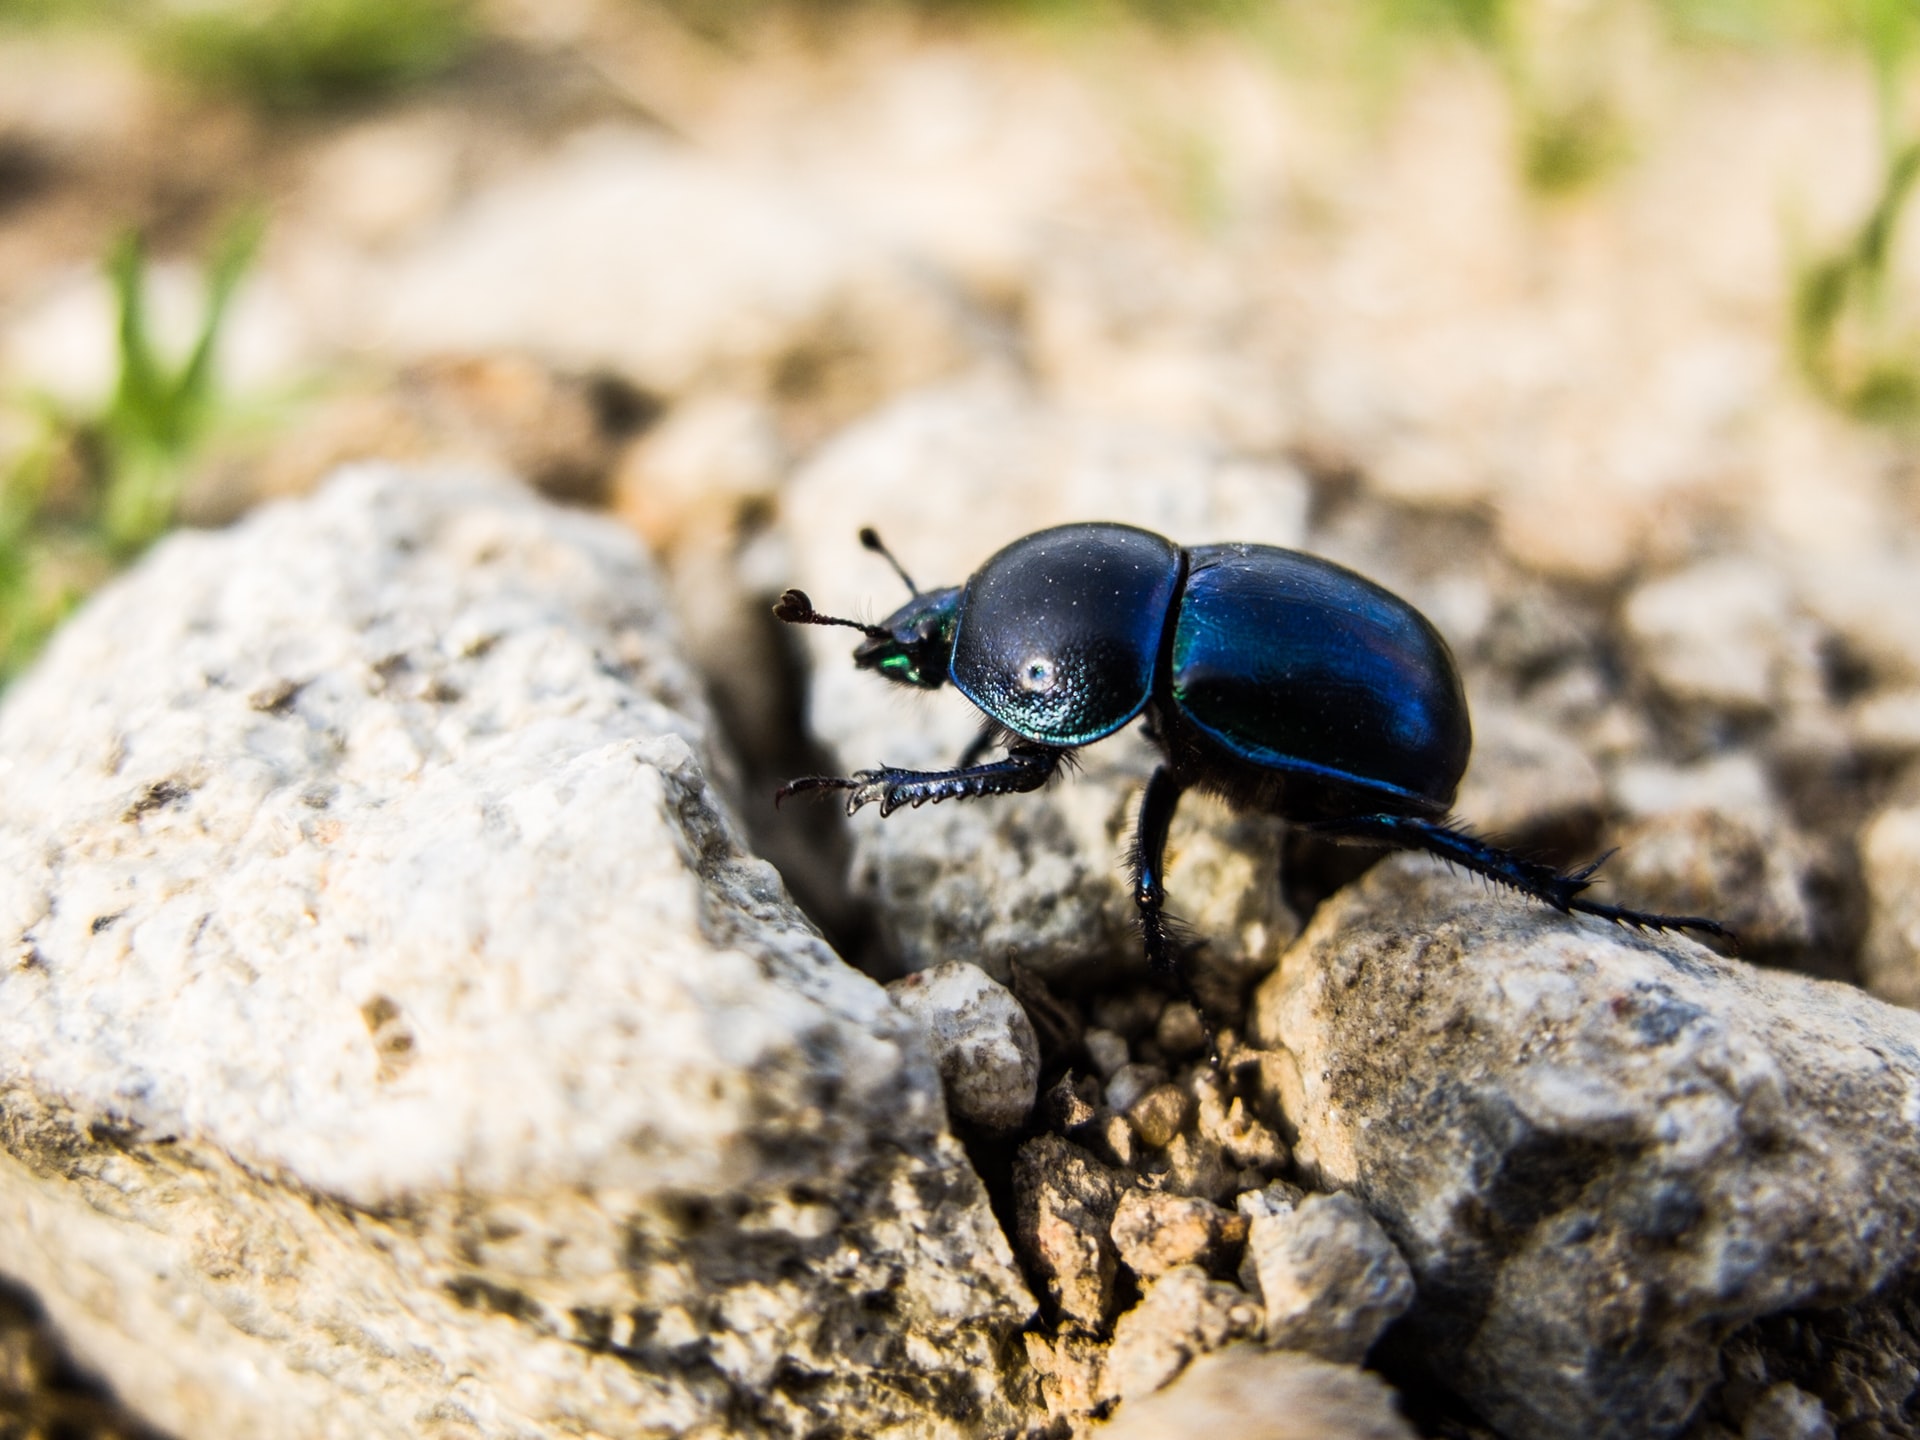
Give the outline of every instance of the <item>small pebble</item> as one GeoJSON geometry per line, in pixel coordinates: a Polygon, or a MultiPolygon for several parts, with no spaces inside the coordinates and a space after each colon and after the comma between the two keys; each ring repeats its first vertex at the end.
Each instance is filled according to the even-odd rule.
{"type": "Polygon", "coordinates": [[[1266,1350],[1252,1344],[1236,1343],[1192,1361],[1173,1383],[1155,1394],[1123,1403],[1111,1423],[1098,1432],[1100,1440],[1168,1440],[1172,1437],[1208,1437],[1212,1440],[1415,1440],[1416,1433],[1398,1413],[1392,1390],[1375,1374],[1350,1366],[1329,1364],[1303,1355],[1266,1350]]]}
{"type": "Polygon", "coordinates": [[[1043,1128],[1059,1133],[1070,1132],[1093,1122],[1099,1115],[1094,1102],[1098,1100],[1098,1087],[1087,1077],[1078,1078],[1067,1072],[1060,1077],[1039,1101],[1039,1117],[1043,1128]],[[1085,1090],[1092,1090],[1091,1098],[1086,1094],[1085,1090]]]}
{"type": "Polygon", "coordinates": [[[1819,1398],[1788,1382],[1780,1382],[1768,1388],[1757,1397],[1741,1420],[1740,1440],[1835,1440],[1836,1430],[1832,1418],[1819,1398]]]}
{"type": "Polygon", "coordinates": [[[1252,1116],[1241,1097],[1228,1095],[1224,1082],[1209,1068],[1198,1070],[1190,1084],[1196,1101],[1198,1133],[1217,1144],[1236,1167],[1271,1172],[1284,1168],[1290,1159],[1287,1146],[1276,1133],[1252,1116]]]}
{"type": "Polygon", "coordinates": [[[949,1109],[956,1118],[996,1131],[1019,1127],[1034,1105],[1039,1073],[1039,1045],[1031,1024],[1015,996],[977,967],[962,961],[949,961],[893,982],[886,988],[893,1003],[919,1025],[932,1048],[946,1092],[949,1109]]]}
{"type": "Polygon", "coordinates": [[[1920,689],[1907,688],[1877,693],[1864,697],[1852,706],[1847,717],[1856,745],[1867,754],[1882,761],[1899,759],[1920,753],[1920,689]]]}
{"type": "Polygon", "coordinates": [[[1869,905],[1869,923],[1861,958],[1866,985],[1881,997],[1907,1006],[1920,1006],[1920,807],[1891,807],[1882,811],[1862,832],[1859,848],[1869,905]]]}
{"type": "Polygon", "coordinates": [[[1084,1417],[1115,1398],[1107,1385],[1107,1344],[1084,1335],[1062,1334],[1051,1337],[1029,1330],[1022,1336],[1030,1365],[1039,1379],[1050,1418],[1069,1421],[1084,1417]]]}
{"type": "Polygon", "coordinates": [[[1621,612],[1625,633],[1656,685],[1676,702],[1763,713],[1774,707],[1784,669],[1791,663],[1794,614],[1787,584],[1773,569],[1745,557],[1708,560],[1685,571],[1644,582],[1631,594],[1621,612]]]}
{"type": "Polygon", "coordinates": [[[1163,1151],[1167,1164],[1164,1181],[1166,1188],[1177,1194],[1200,1196],[1215,1201],[1224,1201],[1240,1189],[1238,1168],[1230,1165],[1220,1147],[1209,1139],[1189,1133],[1175,1135],[1163,1151]]]}
{"type": "Polygon", "coordinates": [[[1161,1083],[1137,1099],[1126,1111],[1129,1120],[1144,1142],[1153,1149],[1164,1149],[1182,1129],[1192,1114],[1193,1103],[1186,1091],[1173,1083],[1161,1083]]]}
{"type": "Polygon", "coordinates": [[[1159,1066],[1136,1063],[1121,1066],[1108,1080],[1105,1097],[1108,1106],[1117,1112],[1126,1112],[1146,1093],[1167,1080],[1166,1072],[1159,1066]]]}
{"type": "Polygon", "coordinates": [[[1155,1028],[1155,1040],[1163,1054],[1171,1058],[1180,1058],[1200,1051],[1206,1044],[1206,1032],[1199,1013],[1191,1003],[1186,1001],[1174,1001],[1163,1010],[1155,1028]]]}
{"type": "Polygon", "coordinates": [[[1257,1336],[1261,1323],[1260,1307],[1235,1285],[1210,1280],[1198,1266],[1186,1265],[1171,1270],[1152,1283],[1141,1303],[1119,1319],[1108,1358],[1109,1384],[1124,1401],[1142,1397],[1165,1386],[1196,1356],[1213,1351],[1235,1340],[1257,1336]]]}
{"type": "Polygon", "coordinates": [[[1099,1027],[1090,1027],[1083,1033],[1083,1043],[1089,1062],[1103,1080],[1109,1079],[1130,1061],[1128,1042],[1118,1033],[1099,1027]]]}
{"type": "Polygon", "coordinates": [[[1117,1207],[1111,1234],[1122,1261],[1139,1276],[1156,1277],[1184,1264],[1213,1265],[1225,1250],[1245,1240],[1248,1218],[1200,1198],[1181,1196],[1135,1187],[1123,1194],[1117,1207]]]}
{"type": "Polygon", "coordinates": [[[1136,1168],[1144,1154],[1144,1146],[1137,1133],[1126,1117],[1107,1111],[1097,1121],[1096,1131],[1106,1156],[1112,1163],[1123,1168],[1136,1168]]]}
{"type": "Polygon", "coordinates": [[[1249,1219],[1261,1215],[1283,1215],[1291,1213],[1305,1196],[1305,1192],[1299,1187],[1280,1180],[1273,1180],[1263,1188],[1245,1190],[1235,1196],[1235,1209],[1249,1219]]]}
{"type": "Polygon", "coordinates": [[[1411,1305],[1416,1291],[1408,1264],[1368,1211],[1350,1194],[1309,1195],[1288,1213],[1251,1216],[1241,1279],[1262,1298],[1266,1315],[1266,1339],[1275,1348],[1305,1351],[1325,1359],[1359,1364],[1381,1332],[1411,1305]]]}
{"type": "Polygon", "coordinates": [[[1770,814],[1778,807],[1772,784],[1761,758],[1747,750],[1722,754],[1692,765],[1679,766],[1652,759],[1627,760],[1615,768],[1608,783],[1611,805],[1631,817],[1640,818],[1686,809],[1731,812],[1746,810],[1770,814]]]}
{"type": "Polygon", "coordinates": [[[1124,1186],[1120,1178],[1088,1152],[1057,1135],[1036,1136],[1020,1148],[1013,1165],[1016,1247],[1031,1263],[1066,1322],[1090,1332],[1103,1328],[1111,1308],[1118,1257],[1110,1235],[1116,1205],[1124,1186]]]}
{"type": "Polygon", "coordinates": [[[1820,919],[1810,898],[1831,886],[1818,848],[1788,818],[1751,809],[1728,810],[1675,810],[1648,817],[1616,831],[1612,838],[1620,849],[1602,874],[1616,893],[1633,896],[1635,905],[1664,913],[1709,915],[1734,928],[1745,951],[1778,954],[1782,949],[1812,946],[1820,936],[1820,919]]]}

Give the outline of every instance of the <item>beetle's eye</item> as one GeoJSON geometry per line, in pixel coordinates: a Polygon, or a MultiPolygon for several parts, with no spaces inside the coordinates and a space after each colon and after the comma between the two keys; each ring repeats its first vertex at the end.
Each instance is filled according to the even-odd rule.
{"type": "Polygon", "coordinates": [[[1023,689],[1031,693],[1046,694],[1054,688],[1057,680],[1057,671],[1051,659],[1043,656],[1034,656],[1025,661],[1019,668],[1019,681],[1023,689]]]}

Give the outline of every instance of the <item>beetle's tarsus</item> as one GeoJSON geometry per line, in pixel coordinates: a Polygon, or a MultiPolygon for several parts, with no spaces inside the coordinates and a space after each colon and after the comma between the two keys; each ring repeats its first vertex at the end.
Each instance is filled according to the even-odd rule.
{"type": "Polygon", "coordinates": [[[1711,935],[1737,945],[1737,935],[1722,923],[1705,917],[1660,915],[1583,900],[1575,900],[1566,905],[1568,910],[1591,915],[1621,925],[1656,931],[1694,931],[1711,935]]]}
{"type": "Polygon", "coordinates": [[[823,776],[806,776],[784,783],[774,792],[774,802],[777,809],[789,796],[821,790],[857,788],[858,781],[839,777],[823,776]]]}
{"type": "Polygon", "coordinates": [[[1644,930],[1676,932],[1695,931],[1736,943],[1734,933],[1721,923],[1705,917],[1655,914],[1606,904],[1582,897],[1611,851],[1575,871],[1562,872],[1552,866],[1514,854],[1455,827],[1414,816],[1374,815],[1316,823],[1312,828],[1321,833],[1376,842],[1404,849],[1423,851],[1518,892],[1563,913],[1580,913],[1644,930]]]}

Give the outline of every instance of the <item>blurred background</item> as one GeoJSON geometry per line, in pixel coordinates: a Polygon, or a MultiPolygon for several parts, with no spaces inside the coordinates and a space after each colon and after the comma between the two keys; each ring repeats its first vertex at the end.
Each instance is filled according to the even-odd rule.
{"type": "Polygon", "coordinates": [[[1912,79],[1920,10],[1905,0],[1361,0],[1335,7],[1273,0],[884,0],[801,3],[707,0],[0,0],[0,664],[17,669],[66,606],[172,522],[216,523],[355,454],[491,452],[568,498],[613,505],[663,547],[717,486],[758,524],[784,473],[843,425],[913,387],[1000,363],[1058,402],[1210,435],[1246,454],[1282,454],[1400,504],[1489,518],[1498,544],[1531,572],[1591,585],[1705,550],[1878,553],[1909,520],[1910,425],[1920,410],[1919,286],[1902,217],[1920,158],[1912,79]],[[707,427],[661,455],[659,422],[694,407],[707,427]],[[730,470],[695,452],[731,434],[730,470]]]}
{"type": "MultiPolygon", "coordinates": [[[[1905,212],[1920,166],[1920,5],[1907,0],[619,0],[0,0],[0,677],[25,667],[64,614],[175,524],[219,524],[359,457],[492,464],[629,523],[661,558],[751,794],[830,759],[806,739],[802,652],[766,618],[766,598],[804,577],[824,608],[891,609],[891,577],[859,559],[851,528],[878,521],[921,579],[955,582],[1010,535],[1085,511],[1151,519],[1203,453],[1209,495],[1240,492],[1271,533],[1177,535],[1307,542],[1400,588],[1436,618],[1467,666],[1483,753],[1462,810],[1553,851],[1624,839],[1635,904],[1736,915],[1754,956],[1920,998],[1920,820],[1920,708],[1920,242],[1905,212]],[[1023,436],[1013,494],[946,458],[986,430],[1023,436]],[[862,480],[861,453],[927,461],[862,480]],[[1159,499],[1101,504],[1129,484],[1159,499]]],[[[843,878],[844,838],[773,832],[758,837],[849,954],[877,944],[843,878]]],[[[0,1371],[0,1411],[120,1432],[26,1323],[0,1371]]]]}

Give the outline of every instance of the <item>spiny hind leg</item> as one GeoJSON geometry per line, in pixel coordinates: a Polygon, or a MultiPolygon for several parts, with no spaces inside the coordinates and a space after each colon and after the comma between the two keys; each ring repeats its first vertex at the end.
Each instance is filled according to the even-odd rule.
{"type": "Polygon", "coordinates": [[[1563,912],[1588,914],[1619,924],[1664,931],[1694,931],[1731,940],[1734,934],[1719,922],[1706,917],[1665,915],[1606,904],[1584,897],[1603,858],[1571,872],[1519,856],[1456,827],[1414,816],[1374,815],[1317,823],[1310,827],[1317,833],[1357,839],[1429,853],[1563,912]]]}

